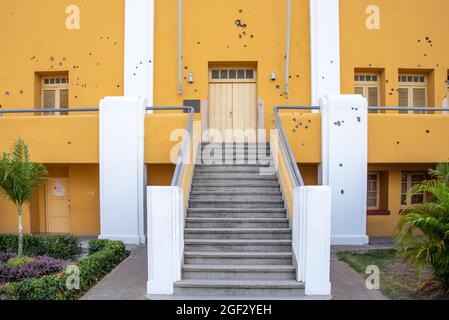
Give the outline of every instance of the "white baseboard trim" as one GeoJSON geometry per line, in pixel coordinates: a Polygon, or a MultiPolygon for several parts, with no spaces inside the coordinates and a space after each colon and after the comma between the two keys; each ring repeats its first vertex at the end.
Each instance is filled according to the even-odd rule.
{"type": "Polygon", "coordinates": [[[141,239],[142,238],[137,235],[99,235],[98,238],[99,239],[116,240],[124,242],[125,244],[129,244],[136,245],[142,244],[141,239]]]}
{"type": "Polygon", "coordinates": [[[340,235],[338,236],[331,236],[331,245],[365,245],[369,243],[369,237],[365,235],[340,235]]]}

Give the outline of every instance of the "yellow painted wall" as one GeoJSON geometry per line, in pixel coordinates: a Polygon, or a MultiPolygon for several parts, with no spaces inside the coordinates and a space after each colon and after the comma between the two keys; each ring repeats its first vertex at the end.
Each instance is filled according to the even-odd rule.
{"type": "Polygon", "coordinates": [[[208,74],[209,62],[257,62],[258,80],[257,95],[265,101],[265,125],[270,128],[272,117],[272,106],[277,105],[308,105],[310,101],[310,64],[309,53],[310,49],[309,26],[309,0],[292,1],[291,49],[290,92],[288,98],[283,94],[285,59],[287,2],[275,0],[251,1],[232,0],[220,1],[203,0],[185,1],[183,5],[183,76],[184,94],[178,97],[177,88],[177,1],[155,0],[155,23],[157,27],[155,33],[155,40],[158,44],[155,48],[155,105],[181,105],[183,99],[208,99],[208,74]],[[186,78],[191,71],[194,76],[194,83],[189,85],[186,78]],[[236,19],[247,25],[245,29],[236,27],[236,19]],[[277,81],[270,81],[271,72],[276,72],[277,81]]]}
{"type": "MultiPolygon", "coordinates": [[[[94,165],[77,164],[75,165],[47,165],[49,177],[58,178],[68,178],[71,190],[70,199],[70,228],[72,234],[79,235],[98,235],[100,231],[99,192],[99,176],[98,165],[94,165]]],[[[24,232],[41,233],[46,233],[46,189],[44,185],[37,188],[29,205],[24,206],[24,232]]],[[[13,233],[17,232],[17,212],[13,204],[4,198],[0,198],[0,233],[13,233]]]]}
{"type": "Polygon", "coordinates": [[[429,73],[430,78],[429,105],[441,107],[441,103],[448,91],[446,83],[449,67],[449,43],[447,35],[447,14],[449,10],[449,0],[433,0],[429,1],[415,0],[344,0],[340,4],[341,72],[341,83],[342,93],[354,93],[354,70],[358,68],[371,69],[383,69],[382,84],[384,88],[384,104],[388,106],[398,106],[398,69],[416,70],[429,73]],[[377,5],[380,10],[380,30],[368,30],[365,25],[365,21],[368,16],[365,12],[366,8],[371,5],[377,5]]]}
{"type": "Polygon", "coordinates": [[[99,139],[98,114],[89,114],[89,115],[51,116],[25,116],[21,117],[11,116],[0,117],[0,152],[9,151],[11,147],[18,137],[22,137],[28,145],[32,156],[32,160],[36,162],[47,163],[98,163],[99,149],[99,139]]]}
{"type": "Polygon", "coordinates": [[[38,0],[1,0],[0,5],[0,42],[2,49],[0,53],[0,104],[2,109],[32,108],[36,106],[35,74],[49,72],[69,72],[69,107],[96,107],[103,96],[123,95],[124,15],[124,0],[38,0]],[[66,29],[66,9],[67,5],[78,5],[80,9],[80,30],[70,30],[66,29]]]}
{"type": "Polygon", "coordinates": [[[401,205],[401,175],[402,171],[414,171],[427,172],[428,168],[433,167],[433,164],[381,164],[377,165],[369,165],[369,171],[385,171],[388,175],[388,210],[390,211],[390,215],[382,216],[367,216],[367,234],[372,237],[381,236],[389,236],[393,235],[397,223],[400,217],[401,205]]]}

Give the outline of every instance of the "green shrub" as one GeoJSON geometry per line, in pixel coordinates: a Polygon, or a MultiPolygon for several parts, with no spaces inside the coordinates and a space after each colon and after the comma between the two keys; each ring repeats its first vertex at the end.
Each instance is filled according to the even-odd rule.
{"type": "MultiPolygon", "coordinates": [[[[76,237],[69,235],[24,235],[23,242],[24,247],[23,250],[25,255],[35,256],[40,255],[48,255],[60,259],[68,259],[78,252],[79,241],[76,237]]],[[[13,234],[0,234],[0,252],[17,252],[18,242],[18,236],[13,234]]]]}
{"type": "Polygon", "coordinates": [[[28,279],[20,282],[9,284],[0,289],[0,299],[2,295],[7,299],[12,300],[71,300],[76,299],[116,267],[127,255],[124,244],[120,241],[101,240],[101,242],[94,241],[91,246],[97,248],[101,247],[101,249],[91,254],[85,259],[78,264],[80,275],[80,290],[70,290],[66,288],[66,280],[69,275],[66,268],[64,273],[46,276],[36,279],[28,279]]]}
{"type": "Polygon", "coordinates": [[[109,240],[101,239],[99,240],[94,240],[90,241],[88,247],[89,255],[93,254],[104,249],[107,244],[108,244],[109,240]]]}
{"type": "Polygon", "coordinates": [[[20,256],[22,257],[16,257],[12,258],[7,261],[6,265],[10,267],[16,267],[31,263],[32,262],[35,260],[34,258],[25,256],[20,256]]]}

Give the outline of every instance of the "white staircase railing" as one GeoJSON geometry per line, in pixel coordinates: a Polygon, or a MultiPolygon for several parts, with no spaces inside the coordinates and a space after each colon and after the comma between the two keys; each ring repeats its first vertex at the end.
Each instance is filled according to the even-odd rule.
{"type": "Polygon", "coordinates": [[[271,137],[270,142],[276,169],[278,173],[292,231],[293,243],[293,257],[297,270],[297,280],[305,283],[305,294],[331,296],[330,273],[330,263],[331,191],[329,186],[305,186],[280,118],[279,110],[310,110],[319,109],[319,107],[275,107],[274,112],[276,128],[271,137]]]}

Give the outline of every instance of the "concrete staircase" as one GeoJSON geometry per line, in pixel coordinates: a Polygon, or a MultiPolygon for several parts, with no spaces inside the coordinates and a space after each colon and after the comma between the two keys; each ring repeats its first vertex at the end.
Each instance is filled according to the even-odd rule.
{"type": "Polygon", "coordinates": [[[260,169],[267,169],[270,165],[254,163],[257,147],[267,148],[262,157],[270,156],[269,145],[244,144],[234,148],[234,153],[230,154],[230,148],[222,147],[222,155],[227,163],[210,163],[209,159],[203,159],[195,168],[189,206],[185,226],[184,264],[182,270],[182,280],[175,284],[175,296],[191,297],[244,298],[301,298],[304,294],[304,284],[294,280],[296,271],[292,259],[292,236],[278,180],[277,175],[260,175],[260,169]]]}

